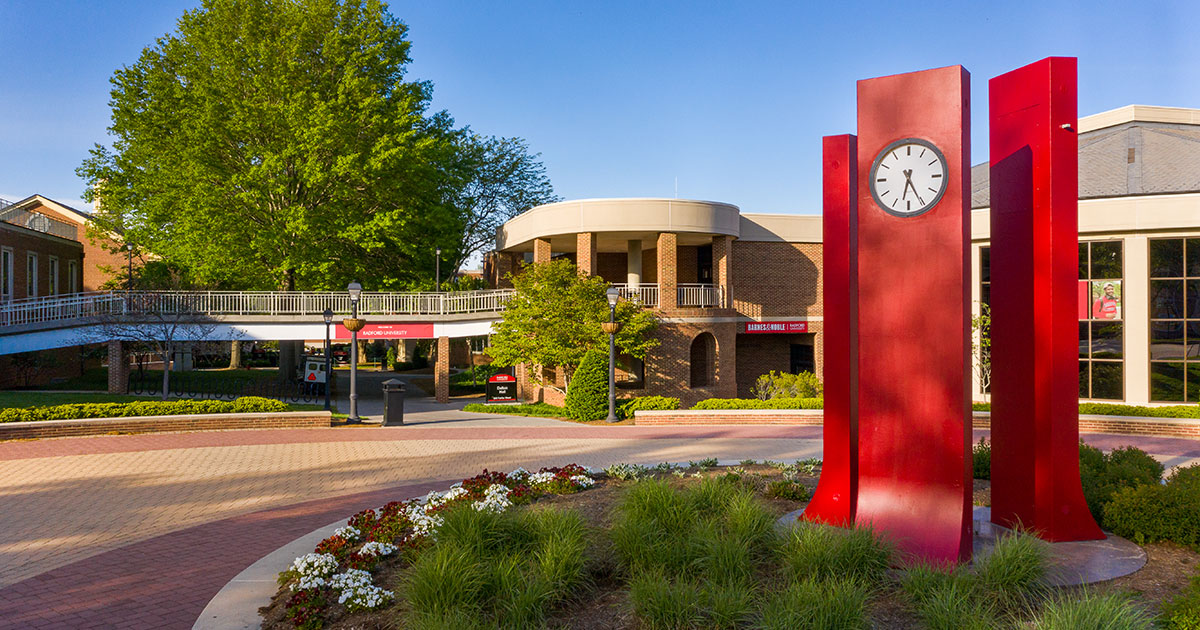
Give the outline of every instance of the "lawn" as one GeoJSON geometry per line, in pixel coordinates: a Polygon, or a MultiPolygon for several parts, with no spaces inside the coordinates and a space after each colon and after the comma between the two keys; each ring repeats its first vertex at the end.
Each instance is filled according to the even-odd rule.
{"type": "MultiPolygon", "coordinates": [[[[114,395],[105,393],[67,393],[45,392],[9,391],[0,391],[0,409],[13,408],[22,408],[71,404],[105,403],[159,400],[159,396],[114,395]]],[[[289,410],[294,411],[310,411],[323,409],[323,404],[289,404],[289,410]]],[[[169,400],[177,400],[181,398],[173,398],[169,400]]]]}
{"type": "MultiPolygon", "coordinates": [[[[236,381],[251,381],[256,382],[271,381],[278,378],[278,370],[274,368],[267,369],[244,369],[232,370],[228,369],[200,370],[172,373],[172,380],[182,374],[189,384],[210,386],[227,384],[236,381]]],[[[108,386],[108,373],[105,367],[89,368],[80,376],[70,378],[64,381],[37,386],[29,389],[53,391],[106,391],[108,386]]],[[[143,375],[135,366],[131,371],[131,379],[144,379],[153,382],[161,382],[162,370],[145,370],[143,375]]]]}

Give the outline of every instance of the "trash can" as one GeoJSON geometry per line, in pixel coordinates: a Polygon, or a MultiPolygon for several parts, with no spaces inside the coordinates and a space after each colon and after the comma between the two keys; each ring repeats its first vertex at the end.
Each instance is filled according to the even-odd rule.
{"type": "Polygon", "coordinates": [[[396,379],[389,379],[382,384],[384,396],[384,417],[383,426],[399,426],[404,424],[404,408],[405,386],[403,381],[396,379]]]}

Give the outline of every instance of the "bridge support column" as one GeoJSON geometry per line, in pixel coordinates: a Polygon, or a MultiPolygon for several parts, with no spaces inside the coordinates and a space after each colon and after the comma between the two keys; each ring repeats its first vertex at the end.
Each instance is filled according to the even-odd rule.
{"type": "Polygon", "coordinates": [[[437,339],[435,377],[435,386],[436,400],[440,403],[448,403],[450,398],[449,393],[449,373],[451,349],[449,337],[443,336],[437,339]]]}
{"type": "Polygon", "coordinates": [[[129,357],[128,346],[121,341],[113,340],[108,342],[108,394],[127,394],[129,389],[129,357]]]}

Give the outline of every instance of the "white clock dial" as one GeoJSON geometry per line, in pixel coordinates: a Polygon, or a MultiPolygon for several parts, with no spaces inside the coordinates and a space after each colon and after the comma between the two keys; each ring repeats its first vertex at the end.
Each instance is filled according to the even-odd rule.
{"type": "Polygon", "coordinates": [[[913,137],[892,142],[877,156],[871,169],[869,183],[873,198],[882,209],[893,215],[905,217],[918,215],[932,208],[941,198],[946,189],[948,174],[946,161],[942,153],[930,142],[913,137]]]}

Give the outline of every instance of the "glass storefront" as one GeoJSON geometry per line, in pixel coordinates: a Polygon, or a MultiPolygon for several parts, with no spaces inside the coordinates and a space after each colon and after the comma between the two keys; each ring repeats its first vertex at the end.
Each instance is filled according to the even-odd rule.
{"type": "Polygon", "coordinates": [[[1149,243],[1150,269],[1150,400],[1156,402],[1200,402],[1200,238],[1151,239],[1149,243]]]}
{"type": "Polygon", "coordinates": [[[1124,330],[1122,293],[1123,275],[1123,241],[1108,241],[1079,242],[1079,353],[1080,398],[1108,400],[1124,400],[1124,330]]]}

